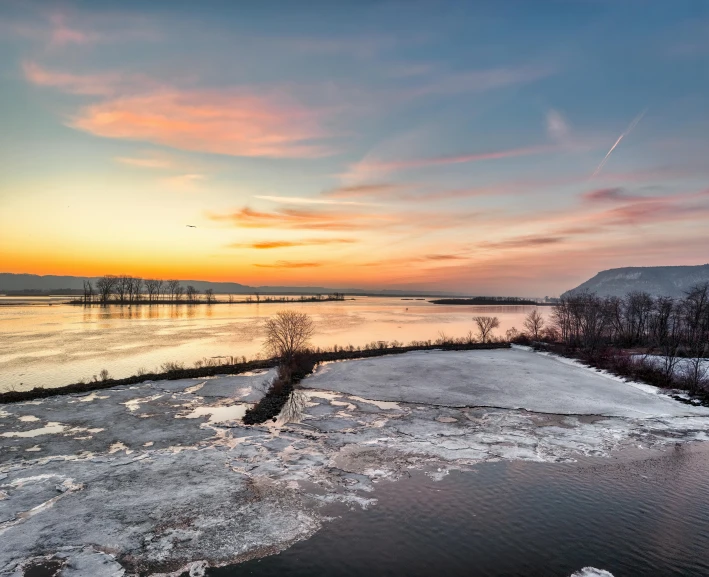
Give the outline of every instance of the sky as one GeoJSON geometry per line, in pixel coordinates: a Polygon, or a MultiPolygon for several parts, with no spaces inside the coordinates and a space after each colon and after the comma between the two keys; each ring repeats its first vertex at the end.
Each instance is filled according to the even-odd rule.
{"type": "Polygon", "coordinates": [[[89,276],[113,274],[239,282],[245,284],[444,290],[476,294],[555,296],[605,269],[625,266],[690,265],[709,263],[709,2],[645,0],[352,1],[168,2],[48,2],[0,0],[0,272],[89,276]]]}

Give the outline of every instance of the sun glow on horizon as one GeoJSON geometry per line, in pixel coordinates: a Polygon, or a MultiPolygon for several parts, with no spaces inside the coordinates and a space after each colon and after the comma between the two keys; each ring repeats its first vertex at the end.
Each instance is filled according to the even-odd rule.
{"type": "MultiPolygon", "coordinates": [[[[140,8],[110,3],[105,6],[3,5],[0,68],[2,132],[0,136],[0,272],[87,276],[127,274],[272,285],[430,289],[492,294],[556,295],[605,268],[635,265],[699,264],[708,261],[709,177],[704,159],[709,151],[707,79],[695,73],[706,59],[699,30],[682,28],[687,16],[681,7],[660,7],[668,33],[657,39],[658,21],[633,22],[631,38],[607,39],[599,46],[595,34],[568,36],[568,30],[586,29],[571,8],[555,6],[556,24],[543,17],[552,8],[542,2],[515,15],[489,10],[490,28],[471,35],[459,22],[475,26],[477,10],[459,14],[453,5],[440,12],[422,4],[394,18],[382,5],[331,7],[321,13],[327,32],[305,8],[300,27],[278,27],[255,7],[239,14],[194,6],[140,8]],[[567,48],[565,60],[548,56],[561,38],[567,48]],[[656,71],[673,80],[658,88],[656,71]],[[647,106],[641,122],[627,123],[647,106]],[[505,50],[486,50],[501,39],[505,50]],[[643,72],[652,61],[653,75],[643,72]]],[[[611,6],[595,7],[596,18],[621,27],[629,15],[611,6]]]]}

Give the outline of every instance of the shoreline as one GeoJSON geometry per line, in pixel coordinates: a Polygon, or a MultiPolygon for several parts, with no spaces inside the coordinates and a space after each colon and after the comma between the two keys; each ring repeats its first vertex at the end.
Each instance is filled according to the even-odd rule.
{"type": "MultiPolygon", "coordinates": [[[[121,378],[64,385],[57,387],[37,387],[24,391],[9,391],[0,393],[0,405],[21,402],[50,397],[101,390],[126,385],[132,385],[151,381],[209,377],[221,375],[236,375],[256,370],[267,369],[277,366],[279,359],[271,358],[269,359],[248,361],[244,363],[238,363],[196,368],[177,369],[159,373],[148,373],[121,378]]],[[[497,343],[448,344],[395,347],[378,349],[311,353],[315,363],[360,359],[401,354],[414,351],[439,350],[452,351],[503,349],[511,348],[510,343],[497,343]]]]}

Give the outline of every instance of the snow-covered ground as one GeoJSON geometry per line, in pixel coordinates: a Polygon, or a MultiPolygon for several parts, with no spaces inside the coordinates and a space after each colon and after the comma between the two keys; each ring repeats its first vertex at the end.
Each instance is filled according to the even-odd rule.
{"type": "Polygon", "coordinates": [[[313,534],[327,519],[322,506],[337,502],[353,507],[375,506],[372,489],[379,480],[395,480],[412,469],[425,469],[433,478],[489,460],[516,459],[555,462],[592,454],[602,456],[621,447],[659,447],[672,443],[707,439],[709,412],[550,357],[521,350],[418,353],[329,364],[307,379],[277,423],[247,428],[238,421],[246,405],[258,399],[269,374],[153,382],[96,392],[0,406],[0,576],[22,577],[41,561],[63,566],[61,577],[177,574],[186,568],[196,577],[206,568],[273,553],[313,534]]]}
{"type": "Polygon", "coordinates": [[[565,359],[515,348],[450,352],[426,351],[361,360],[326,364],[304,382],[306,386],[344,392],[372,399],[414,402],[447,406],[484,406],[527,410],[543,413],[640,417],[709,415],[709,409],[692,407],[675,402],[667,396],[649,392],[654,388],[629,386],[616,379],[565,359]]]}

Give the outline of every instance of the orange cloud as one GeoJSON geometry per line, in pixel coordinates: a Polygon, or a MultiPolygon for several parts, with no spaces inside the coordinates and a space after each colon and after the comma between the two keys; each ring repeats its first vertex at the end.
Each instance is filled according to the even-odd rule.
{"type": "Polygon", "coordinates": [[[484,242],[477,244],[482,248],[496,249],[515,248],[533,248],[545,245],[557,244],[565,241],[564,237],[556,236],[519,236],[495,242],[484,242]]]}
{"type": "Polygon", "coordinates": [[[254,264],[253,266],[264,268],[309,268],[318,267],[322,266],[322,263],[312,262],[304,262],[282,261],[282,260],[272,264],[254,264]]]}
{"type": "Polygon", "coordinates": [[[284,209],[273,212],[255,211],[247,206],[237,211],[225,214],[208,214],[208,218],[215,221],[226,221],[243,228],[271,228],[321,230],[352,230],[368,228],[388,220],[386,216],[362,213],[304,210],[284,209]]]}
{"type": "Polygon", "coordinates": [[[348,244],[358,242],[353,239],[333,238],[331,239],[306,239],[298,241],[267,241],[251,243],[235,243],[228,245],[228,248],[248,248],[264,250],[265,249],[271,249],[286,248],[306,246],[313,246],[335,244],[348,244]]]}
{"type": "Polygon", "coordinates": [[[330,155],[331,149],[313,142],[328,136],[320,124],[321,119],[316,111],[288,101],[281,95],[251,93],[239,90],[182,90],[172,87],[159,86],[151,79],[117,73],[83,75],[49,70],[29,60],[22,65],[26,79],[36,85],[56,88],[67,93],[107,97],[104,101],[89,106],[79,111],[69,123],[72,127],[101,137],[142,141],[184,150],[238,156],[261,157],[312,158],[330,155]]]}
{"type": "Polygon", "coordinates": [[[210,220],[228,222],[237,227],[246,228],[262,228],[308,230],[370,230],[374,231],[395,230],[402,231],[411,230],[419,232],[450,229],[454,227],[468,227],[473,220],[479,217],[480,213],[472,211],[438,212],[425,211],[415,212],[405,212],[399,211],[392,213],[343,212],[308,210],[282,209],[271,212],[257,211],[247,207],[227,213],[206,213],[210,220]]]}
{"type": "Polygon", "coordinates": [[[226,91],[203,91],[183,92],[175,89],[151,93],[114,99],[90,106],[79,113],[70,124],[74,127],[101,137],[144,141],[190,151],[206,152],[236,156],[267,157],[318,157],[329,153],[325,148],[307,142],[325,135],[317,125],[315,115],[310,111],[295,105],[285,105],[271,101],[266,97],[226,91]]]}
{"type": "Polygon", "coordinates": [[[338,198],[345,198],[365,196],[370,196],[389,193],[401,189],[405,185],[390,183],[373,183],[351,186],[345,186],[339,187],[323,192],[323,195],[338,198]]]}

